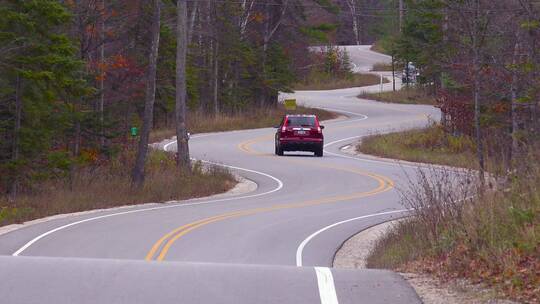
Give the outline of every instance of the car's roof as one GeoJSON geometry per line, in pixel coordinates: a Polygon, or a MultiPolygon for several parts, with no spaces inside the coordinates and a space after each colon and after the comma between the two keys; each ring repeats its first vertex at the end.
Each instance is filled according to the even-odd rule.
{"type": "Polygon", "coordinates": [[[316,115],[310,114],[286,114],[287,117],[316,117],[316,115]]]}

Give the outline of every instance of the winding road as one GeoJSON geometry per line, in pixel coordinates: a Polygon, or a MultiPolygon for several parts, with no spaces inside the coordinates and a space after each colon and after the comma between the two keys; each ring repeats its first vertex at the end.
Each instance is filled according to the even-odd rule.
{"type": "MultiPolygon", "coordinates": [[[[148,205],[103,211],[58,219],[28,226],[0,236],[0,303],[296,303],[420,303],[418,296],[402,277],[393,272],[380,270],[349,270],[332,268],[333,256],[345,240],[360,231],[376,224],[406,215],[406,211],[400,204],[396,186],[405,181],[405,173],[415,167],[368,156],[355,156],[343,153],[339,148],[355,143],[363,136],[375,133],[424,126],[429,118],[438,119],[439,110],[430,106],[386,104],[355,98],[362,91],[379,91],[380,85],[370,87],[325,91],[301,91],[283,97],[293,97],[306,106],[323,108],[340,113],[342,117],[325,123],[325,154],[323,158],[314,157],[309,153],[287,153],[283,158],[273,155],[273,138],[275,130],[270,128],[195,135],[190,142],[192,156],[199,160],[222,165],[257,184],[255,191],[237,196],[148,205]]],[[[390,61],[389,57],[369,51],[369,46],[347,47],[357,71],[368,70],[375,62],[390,61]]],[[[176,147],[174,142],[165,142],[160,147],[171,151],[176,147]]],[[[386,83],[382,89],[391,91],[392,83],[386,83]]]]}

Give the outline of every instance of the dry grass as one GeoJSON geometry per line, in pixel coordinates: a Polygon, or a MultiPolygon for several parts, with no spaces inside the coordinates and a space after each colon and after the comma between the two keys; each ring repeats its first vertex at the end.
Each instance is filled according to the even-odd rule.
{"type": "Polygon", "coordinates": [[[383,46],[383,42],[381,41],[377,41],[371,46],[370,50],[384,54],[390,55],[383,46]]]}
{"type": "MultiPolygon", "coordinates": [[[[335,78],[321,77],[319,78],[315,77],[311,77],[308,81],[299,83],[294,86],[294,90],[328,90],[367,86],[376,85],[380,83],[380,77],[376,75],[370,74],[352,74],[351,77],[342,79],[335,78]]],[[[383,79],[383,83],[388,83],[388,79],[383,79]]]]}
{"type": "MultiPolygon", "coordinates": [[[[413,217],[398,223],[391,232],[378,241],[368,260],[368,266],[374,268],[387,268],[405,272],[425,272],[436,276],[444,281],[456,278],[466,278],[475,283],[482,283],[493,287],[506,297],[529,303],[538,303],[540,299],[540,180],[539,148],[531,148],[529,155],[519,162],[520,167],[511,175],[506,171],[500,171],[500,163],[493,154],[487,161],[487,167],[492,172],[505,172],[505,178],[498,178],[494,173],[489,180],[489,188],[482,195],[472,196],[478,192],[477,171],[470,171],[460,174],[437,167],[418,169],[416,176],[409,177],[407,188],[401,190],[402,204],[413,211],[413,217]]],[[[419,162],[440,164],[472,169],[476,169],[475,146],[472,140],[466,137],[457,137],[446,134],[440,126],[434,125],[429,128],[369,137],[358,148],[361,152],[419,162]]]]}
{"type": "Polygon", "coordinates": [[[494,288],[509,298],[529,303],[538,303],[540,299],[540,171],[538,151],[536,151],[527,159],[528,165],[512,178],[503,190],[491,190],[480,196],[466,200],[461,200],[472,193],[463,187],[464,183],[449,181],[457,176],[449,172],[434,173],[435,169],[429,170],[428,174],[419,172],[416,178],[410,180],[409,185],[402,193],[404,206],[414,209],[415,216],[398,224],[394,230],[380,240],[368,260],[368,266],[375,268],[388,268],[408,272],[424,272],[433,274],[443,280],[458,278],[468,278],[474,283],[482,283],[494,288]]]}
{"type": "MultiPolygon", "coordinates": [[[[319,109],[309,108],[299,106],[295,111],[287,110],[280,104],[278,107],[265,109],[254,109],[234,115],[224,114],[214,116],[210,116],[197,112],[189,113],[187,123],[189,132],[193,134],[198,133],[226,131],[258,128],[271,127],[277,125],[285,114],[314,114],[318,116],[320,120],[326,120],[336,118],[337,114],[327,111],[319,109]]],[[[169,128],[163,128],[151,131],[150,142],[156,142],[165,139],[170,138],[175,135],[175,131],[172,126],[169,128]]]]}
{"type": "Polygon", "coordinates": [[[356,147],[358,151],[366,154],[370,154],[382,157],[405,160],[415,162],[447,165],[457,167],[473,169],[477,169],[478,165],[476,161],[470,161],[475,159],[475,145],[472,139],[465,136],[453,136],[447,133],[438,125],[434,125],[424,129],[420,129],[381,135],[375,135],[364,138],[361,144],[356,147]]]}
{"type": "MultiPolygon", "coordinates": [[[[391,63],[387,63],[381,62],[382,63],[377,63],[373,65],[372,71],[380,71],[378,72],[387,71],[392,71],[392,65],[391,63]]],[[[396,71],[398,70],[397,66],[396,68],[395,66],[396,71]]]]}
{"type": "Polygon", "coordinates": [[[15,204],[8,203],[7,199],[0,197],[0,226],[22,222],[51,215],[75,212],[126,205],[153,202],[162,202],[172,200],[180,200],[206,196],[227,191],[236,184],[234,177],[227,171],[218,167],[202,168],[200,164],[195,165],[192,173],[180,172],[176,168],[173,156],[162,151],[152,151],[149,155],[146,169],[147,173],[144,189],[135,190],[130,187],[130,176],[134,155],[133,151],[127,151],[109,163],[91,167],[80,168],[74,176],[71,184],[64,179],[51,180],[37,186],[32,194],[21,195],[15,204]]]}
{"type": "Polygon", "coordinates": [[[428,94],[424,89],[418,88],[404,88],[400,90],[395,92],[371,93],[364,93],[358,96],[360,98],[375,100],[383,102],[393,103],[408,104],[419,104],[436,105],[437,101],[435,97],[428,94]]]}

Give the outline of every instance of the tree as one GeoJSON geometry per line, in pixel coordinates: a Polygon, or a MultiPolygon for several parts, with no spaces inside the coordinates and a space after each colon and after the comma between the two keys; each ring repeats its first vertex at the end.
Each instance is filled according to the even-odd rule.
{"type": "Polygon", "coordinates": [[[360,29],[359,18],[357,10],[357,0],[345,0],[348,7],[351,15],[352,25],[352,30],[355,38],[355,42],[356,46],[361,44],[360,29]]]}
{"type": "Polygon", "coordinates": [[[191,170],[190,162],[189,147],[188,143],[189,139],[186,124],[186,98],[187,94],[186,87],[186,72],[187,40],[187,5],[186,0],[177,0],[177,20],[176,35],[177,43],[176,66],[176,107],[175,111],[176,115],[177,152],[177,162],[178,166],[189,171],[191,170]]]}
{"type": "Polygon", "coordinates": [[[144,180],[144,170],[149,140],[150,131],[153,125],[154,107],[156,88],[157,63],[159,51],[161,8],[161,0],[153,0],[153,14],[150,31],[151,39],[147,77],[146,93],[145,100],[143,123],[139,141],[137,155],[132,175],[132,184],[138,188],[142,187],[144,180]]]}
{"type": "Polygon", "coordinates": [[[0,8],[0,44],[0,98],[9,106],[0,108],[0,116],[7,116],[6,123],[0,129],[2,141],[0,145],[0,171],[4,171],[1,184],[8,184],[12,200],[15,200],[22,184],[30,183],[36,177],[65,171],[70,161],[69,156],[61,151],[50,151],[51,147],[60,143],[70,126],[69,107],[69,100],[84,94],[85,84],[81,77],[81,63],[76,57],[76,48],[62,31],[69,24],[70,14],[58,1],[5,1],[0,8]]]}
{"type": "Polygon", "coordinates": [[[480,178],[483,179],[483,172],[495,168],[486,168],[487,158],[495,159],[492,163],[502,164],[506,172],[512,172],[512,166],[519,165],[520,150],[537,137],[537,120],[533,119],[538,108],[538,57],[535,46],[539,35],[538,5],[528,0],[495,1],[479,0],[458,1],[442,0],[405,1],[409,10],[405,18],[403,31],[397,42],[397,56],[404,62],[413,61],[422,73],[421,86],[434,86],[434,92],[439,95],[446,129],[453,134],[464,134],[475,138],[480,178]]]}

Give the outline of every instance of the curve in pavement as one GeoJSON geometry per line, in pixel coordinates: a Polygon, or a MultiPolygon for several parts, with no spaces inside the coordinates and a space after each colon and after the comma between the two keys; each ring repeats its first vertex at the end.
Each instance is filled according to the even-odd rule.
{"type": "MultiPolygon", "coordinates": [[[[371,270],[353,271],[330,269],[334,253],[346,239],[360,230],[401,215],[402,208],[393,185],[405,182],[404,171],[415,169],[388,162],[342,155],[337,144],[349,144],[361,137],[377,132],[384,132],[426,125],[426,115],[436,117],[439,110],[428,106],[394,105],[355,99],[360,92],[381,90],[378,86],[328,91],[297,91],[292,97],[307,106],[327,108],[347,114],[347,119],[325,122],[326,157],[318,158],[302,153],[280,157],[272,155],[274,129],[260,129],[198,135],[190,144],[193,157],[214,164],[223,164],[259,185],[254,194],[215,200],[198,200],[156,207],[135,207],[122,212],[104,211],[96,215],[86,215],[34,225],[0,236],[0,254],[24,253],[25,257],[0,257],[0,282],[0,291],[10,303],[33,302],[25,300],[48,298],[55,303],[70,303],[74,296],[81,303],[108,302],[99,300],[121,299],[117,303],[142,303],[151,293],[155,303],[177,303],[181,298],[187,303],[419,303],[418,298],[410,286],[399,276],[392,272],[371,270]],[[102,293],[86,300],[83,296],[99,285],[102,293]],[[34,293],[23,293],[19,287],[24,283],[34,285],[34,293]],[[144,259],[166,261],[162,263],[132,261],[144,259]],[[62,286],[66,287],[59,294],[50,294],[62,286]],[[121,289],[121,298],[113,297],[121,289]],[[76,285],[83,279],[86,286],[76,285]],[[301,244],[300,263],[297,255],[301,244]],[[161,286],[156,286],[155,282],[166,282],[161,286]]],[[[386,57],[371,52],[365,47],[350,47],[351,58],[358,67],[365,67],[386,57]]],[[[384,84],[383,90],[391,90],[391,84],[384,84]]]]}

